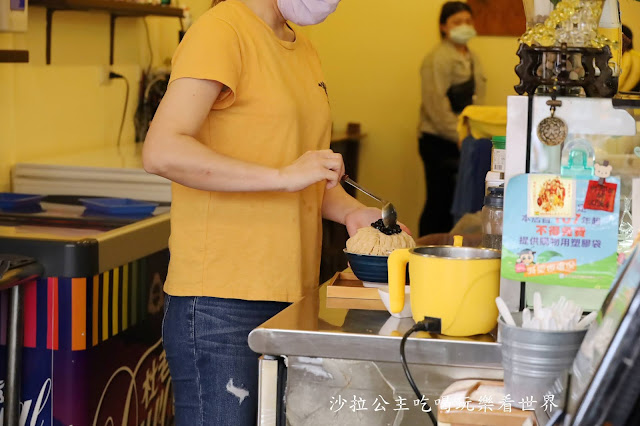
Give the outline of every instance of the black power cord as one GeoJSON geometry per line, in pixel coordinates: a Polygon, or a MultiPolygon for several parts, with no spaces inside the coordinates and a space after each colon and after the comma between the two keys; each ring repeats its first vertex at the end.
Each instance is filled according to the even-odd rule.
{"type": "MultiPolygon", "coordinates": [[[[406,360],[405,349],[405,345],[408,337],[414,333],[419,331],[436,332],[440,332],[441,328],[441,320],[438,318],[425,317],[424,320],[417,323],[405,333],[401,341],[400,348],[400,356],[403,369],[409,383],[418,399],[422,401],[423,395],[418,388],[411,374],[406,360]]],[[[428,409],[427,413],[431,421],[434,426],[438,424],[430,406],[427,402],[423,402],[428,409]]]]}
{"type": "Polygon", "coordinates": [[[153,52],[148,23],[146,19],[147,18],[143,18],[144,27],[145,27],[146,38],[149,56],[149,63],[147,68],[145,71],[146,76],[148,76],[152,67],[154,58],[153,56],[153,52]]]}
{"type": "Polygon", "coordinates": [[[128,79],[123,75],[113,72],[109,72],[109,79],[120,79],[124,80],[126,86],[126,90],[124,103],[124,107],[120,125],[117,142],[117,146],[120,146],[123,128],[126,116],[128,104],[129,95],[130,87],[128,79]]]}

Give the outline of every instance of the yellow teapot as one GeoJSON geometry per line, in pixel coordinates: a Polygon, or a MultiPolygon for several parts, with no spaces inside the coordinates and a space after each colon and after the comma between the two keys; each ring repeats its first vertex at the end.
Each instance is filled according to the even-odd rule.
{"type": "Polygon", "coordinates": [[[454,240],[454,246],[428,246],[394,250],[388,258],[388,274],[391,312],[400,312],[404,305],[406,274],[406,265],[409,264],[411,306],[413,319],[417,322],[422,321],[426,317],[439,318],[441,323],[440,334],[452,336],[467,336],[489,333],[497,325],[498,311],[495,301],[500,289],[500,251],[491,249],[462,247],[462,237],[456,236],[454,240]]]}

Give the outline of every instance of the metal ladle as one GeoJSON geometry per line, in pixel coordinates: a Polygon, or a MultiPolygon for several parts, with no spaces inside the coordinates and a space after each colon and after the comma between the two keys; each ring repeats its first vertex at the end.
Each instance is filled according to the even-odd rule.
{"type": "Polygon", "coordinates": [[[393,205],[389,202],[373,194],[369,191],[351,179],[347,174],[343,175],[341,180],[345,182],[369,196],[379,202],[383,205],[382,209],[382,218],[384,226],[387,228],[393,227],[397,222],[397,213],[393,205]]]}

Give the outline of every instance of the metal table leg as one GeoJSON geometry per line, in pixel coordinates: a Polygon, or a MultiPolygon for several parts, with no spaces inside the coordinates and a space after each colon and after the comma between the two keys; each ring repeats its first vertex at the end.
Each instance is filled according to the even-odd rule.
{"type": "Polygon", "coordinates": [[[282,357],[278,357],[278,368],[277,375],[278,373],[277,390],[277,406],[278,414],[276,420],[277,421],[276,426],[286,426],[286,399],[285,395],[287,387],[287,367],[285,363],[285,359],[282,357]]]}
{"type": "Polygon", "coordinates": [[[286,424],[284,397],[286,385],[286,367],[282,358],[264,355],[260,358],[259,375],[258,426],[278,426],[286,424]]]}
{"type": "Polygon", "coordinates": [[[41,276],[44,268],[33,259],[25,256],[6,254],[0,254],[0,291],[10,290],[10,298],[8,312],[6,379],[4,393],[4,403],[3,424],[7,426],[19,425],[21,390],[22,368],[22,358],[24,331],[24,324],[23,303],[24,291],[22,285],[33,281],[41,276]]]}
{"type": "Polygon", "coordinates": [[[19,409],[21,393],[22,360],[23,338],[23,323],[24,319],[23,314],[23,288],[20,284],[10,288],[9,317],[7,335],[7,377],[4,396],[4,425],[18,425],[19,419],[19,409]]]}

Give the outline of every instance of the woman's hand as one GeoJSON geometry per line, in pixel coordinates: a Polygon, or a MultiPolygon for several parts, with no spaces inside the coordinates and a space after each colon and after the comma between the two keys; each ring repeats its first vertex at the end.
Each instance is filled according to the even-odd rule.
{"type": "Polygon", "coordinates": [[[302,190],[320,181],[326,180],[326,188],[330,189],[336,186],[344,174],[344,164],[341,154],[335,153],[328,148],[327,150],[309,151],[304,154],[291,164],[279,170],[279,175],[282,180],[284,190],[288,192],[294,192],[302,190]]]}
{"type": "MultiPolygon", "coordinates": [[[[381,219],[381,209],[370,207],[364,207],[362,208],[356,209],[347,214],[345,218],[345,225],[347,228],[348,233],[350,237],[356,234],[358,229],[369,226],[374,222],[381,219]]],[[[398,222],[398,224],[407,234],[411,235],[410,230],[402,223],[398,222]]]]}

